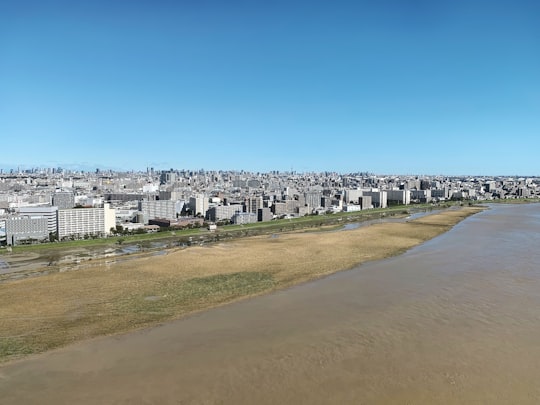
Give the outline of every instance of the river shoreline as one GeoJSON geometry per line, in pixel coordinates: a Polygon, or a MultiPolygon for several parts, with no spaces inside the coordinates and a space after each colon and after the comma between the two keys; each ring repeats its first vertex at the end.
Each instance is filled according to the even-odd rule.
{"type": "Polygon", "coordinates": [[[36,278],[6,282],[0,285],[0,330],[6,331],[0,338],[0,362],[16,360],[29,355],[41,353],[94,337],[123,333],[177,319],[196,312],[250,297],[267,293],[318,278],[368,262],[394,256],[447,231],[466,217],[483,209],[476,207],[466,207],[459,210],[450,210],[402,223],[377,224],[336,233],[294,233],[280,234],[276,237],[263,236],[249,237],[205,247],[196,247],[172,251],[162,256],[143,257],[123,262],[108,263],[104,260],[77,271],[51,274],[36,278]]]}

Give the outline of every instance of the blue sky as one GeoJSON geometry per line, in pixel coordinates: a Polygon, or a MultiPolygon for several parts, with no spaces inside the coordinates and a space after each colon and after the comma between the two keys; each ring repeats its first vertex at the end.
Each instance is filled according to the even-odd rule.
{"type": "Polygon", "coordinates": [[[26,1],[0,2],[0,167],[77,165],[99,168],[218,169],[322,171],[418,174],[540,175],[540,2],[534,1],[213,1],[26,1]]]}

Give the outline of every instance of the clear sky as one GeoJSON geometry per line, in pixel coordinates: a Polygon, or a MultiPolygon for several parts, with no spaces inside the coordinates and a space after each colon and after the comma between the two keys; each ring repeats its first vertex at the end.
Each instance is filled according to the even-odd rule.
{"type": "Polygon", "coordinates": [[[0,167],[82,165],[89,168],[164,169],[218,169],[322,171],[421,174],[540,175],[540,1],[410,0],[382,1],[179,1],[21,1],[0,1],[0,167]]]}

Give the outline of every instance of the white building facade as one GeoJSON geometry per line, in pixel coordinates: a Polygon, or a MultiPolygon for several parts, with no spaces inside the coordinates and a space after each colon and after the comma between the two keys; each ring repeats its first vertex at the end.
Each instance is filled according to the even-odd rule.
{"type": "Polygon", "coordinates": [[[139,209],[142,213],[144,218],[144,223],[148,223],[149,220],[154,219],[167,219],[171,220],[177,218],[176,202],[171,200],[158,200],[154,201],[139,201],[139,209]]]}
{"type": "Polygon", "coordinates": [[[58,210],[58,222],[57,231],[58,239],[61,240],[68,237],[83,238],[87,235],[92,236],[104,236],[110,234],[110,229],[115,227],[115,212],[114,208],[110,208],[109,204],[104,204],[104,208],[82,208],[76,209],[58,210]]]}
{"type": "Polygon", "coordinates": [[[23,216],[19,217],[6,218],[5,225],[6,241],[8,245],[17,245],[23,243],[28,243],[48,241],[49,237],[47,218],[43,217],[36,217],[23,216]]]}
{"type": "Polygon", "coordinates": [[[22,216],[39,217],[43,217],[47,218],[47,227],[49,233],[55,233],[57,230],[57,214],[58,208],[54,206],[21,206],[18,213],[22,216]]]}

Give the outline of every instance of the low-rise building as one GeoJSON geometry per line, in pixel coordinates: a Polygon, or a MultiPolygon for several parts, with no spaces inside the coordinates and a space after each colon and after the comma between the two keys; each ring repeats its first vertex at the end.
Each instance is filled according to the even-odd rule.
{"type": "Polygon", "coordinates": [[[231,220],[233,224],[241,224],[256,223],[257,221],[257,215],[253,213],[249,212],[239,212],[235,214],[234,214],[231,220]]]}

